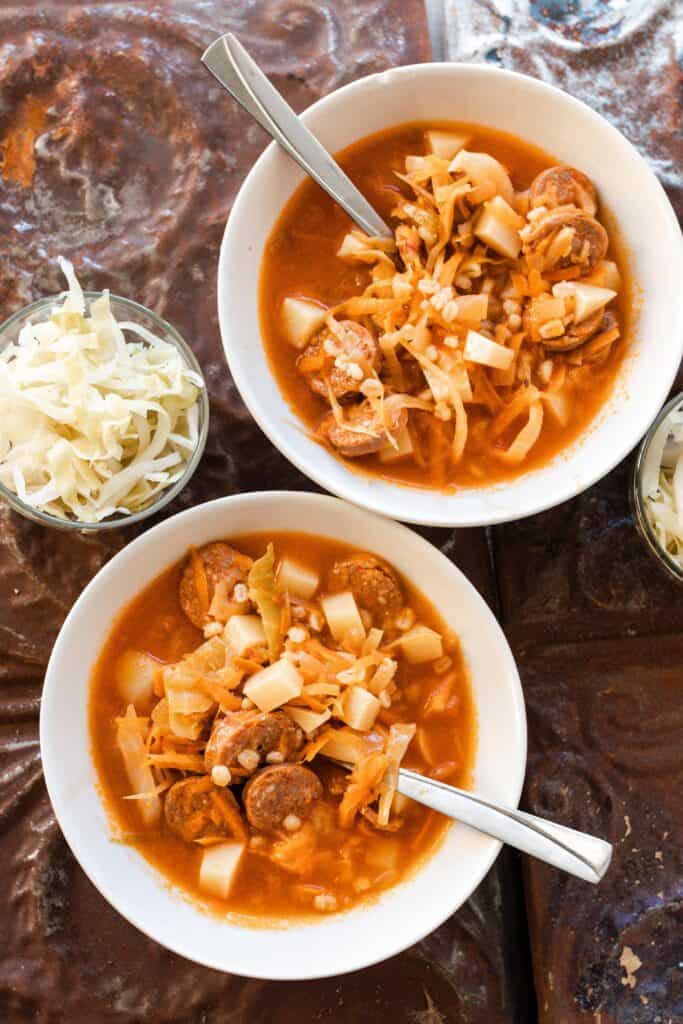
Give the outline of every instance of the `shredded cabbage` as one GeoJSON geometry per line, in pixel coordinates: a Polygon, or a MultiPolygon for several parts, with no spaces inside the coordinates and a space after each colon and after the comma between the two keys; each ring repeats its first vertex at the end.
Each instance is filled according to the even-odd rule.
{"type": "Polygon", "coordinates": [[[277,597],[277,590],[274,567],[275,563],[273,543],[269,543],[265,554],[254,562],[249,572],[248,579],[248,588],[249,598],[257,607],[263,626],[267,641],[270,661],[274,662],[278,657],[281,645],[280,619],[281,615],[280,607],[277,597]]]}
{"type": "Polygon", "coordinates": [[[203,383],[200,376],[188,368],[177,348],[136,323],[115,321],[107,290],[86,311],[84,296],[70,262],[59,259],[70,290],[62,306],[54,307],[48,321],[26,324],[18,338],[0,353],[0,480],[22,500],[53,515],[93,523],[117,513],[131,514],[142,509],[181,477],[198,440],[198,395],[203,383]],[[126,334],[137,335],[137,340],[127,340],[126,334]]]}
{"type": "Polygon", "coordinates": [[[649,445],[643,465],[641,486],[647,517],[659,544],[679,565],[683,566],[683,402],[665,418],[655,432],[649,445]]]}

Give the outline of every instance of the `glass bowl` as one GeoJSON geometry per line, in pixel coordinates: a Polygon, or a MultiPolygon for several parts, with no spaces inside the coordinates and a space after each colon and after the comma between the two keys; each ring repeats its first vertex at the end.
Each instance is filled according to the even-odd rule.
{"type": "MultiPolygon", "coordinates": [[[[149,505],[134,513],[114,515],[95,523],[85,522],[72,518],[61,518],[29,504],[0,482],[0,497],[17,512],[37,523],[68,531],[96,532],[109,530],[137,523],[156,513],[172,501],[190,480],[202,456],[207,438],[209,418],[209,402],[205,384],[199,391],[198,403],[199,419],[197,445],[188,462],[181,478],[159,494],[149,505]]],[[[200,367],[191,349],[174,327],[149,309],[134,301],[109,293],[111,309],[116,319],[134,321],[176,347],[180,352],[186,365],[204,380],[200,367]]],[[[54,306],[62,303],[69,293],[64,292],[40,299],[17,312],[0,325],[0,351],[17,338],[20,331],[29,321],[40,322],[48,318],[54,306]]],[[[104,293],[95,291],[83,291],[87,306],[104,293]]]]}
{"type": "Polygon", "coordinates": [[[642,477],[645,461],[650,445],[657,430],[672,411],[683,404],[683,391],[666,403],[650,427],[640,446],[633,470],[630,493],[634,522],[644,542],[651,554],[668,574],[679,582],[683,582],[683,568],[660,543],[648,519],[646,508],[646,500],[642,490],[642,477]]]}

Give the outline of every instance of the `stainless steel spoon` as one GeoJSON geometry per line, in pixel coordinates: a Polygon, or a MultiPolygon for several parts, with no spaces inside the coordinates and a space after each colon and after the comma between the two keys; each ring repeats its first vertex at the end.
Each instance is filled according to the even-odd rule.
{"type": "Polygon", "coordinates": [[[371,236],[392,237],[391,230],[317,139],[307,128],[270,82],[234,35],[229,33],[214,40],[200,59],[218,81],[231,95],[314,180],[342,207],[362,230],[371,236]]]}
{"type": "MultiPolygon", "coordinates": [[[[397,786],[398,791],[420,803],[536,858],[592,883],[599,883],[609,867],[613,850],[612,846],[604,840],[515,809],[495,804],[475,794],[426,777],[409,769],[400,768],[397,786]]],[[[331,759],[350,770],[351,765],[331,759]]]]}

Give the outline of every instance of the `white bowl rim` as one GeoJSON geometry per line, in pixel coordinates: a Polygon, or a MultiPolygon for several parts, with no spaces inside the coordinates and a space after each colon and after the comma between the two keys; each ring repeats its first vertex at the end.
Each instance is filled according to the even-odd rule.
{"type": "MultiPolygon", "coordinates": [[[[273,158],[279,144],[272,141],[257,159],[241,186],[226,224],[219,255],[217,286],[218,318],[225,357],[238,390],[258,426],[281,453],[312,481],[339,497],[394,519],[401,491],[413,493],[419,489],[387,482],[380,478],[349,469],[332,484],[324,470],[317,467],[309,456],[281,435],[276,418],[260,400],[257,380],[253,380],[230,349],[230,314],[225,286],[233,241],[231,226],[237,223],[242,206],[246,204],[253,182],[273,158]],[[372,487],[362,488],[363,479],[372,483],[372,487]]],[[[428,526],[467,527],[493,525],[522,519],[554,507],[580,494],[609,473],[636,446],[655,418],[668,395],[683,357],[683,318],[679,315],[677,338],[671,346],[667,372],[661,373],[658,400],[646,409],[637,403],[633,408],[633,430],[624,432],[622,441],[603,462],[584,472],[578,485],[572,474],[566,472],[564,485],[553,488],[552,493],[539,486],[538,497],[514,509],[500,509],[491,501],[487,513],[475,518],[458,513],[444,501],[444,511],[431,514],[413,514],[402,508],[401,519],[409,523],[428,526]]],[[[558,87],[521,73],[484,64],[439,62],[429,62],[391,68],[368,75],[347,84],[316,101],[300,115],[305,124],[326,106],[364,89],[386,76],[397,78],[408,76],[474,75],[514,82],[531,95],[550,94],[596,124],[618,145],[627,148],[634,159],[645,168],[654,188],[661,214],[677,239],[677,258],[683,274],[683,233],[672,206],[660,182],[632,143],[612,124],[586,104],[558,87]]],[[[512,481],[543,472],[543,466],[512,481]]],[[[593,428],[591,423],[581,437],[593,428]]]]}
{"type": "MultiPolygon", "coordinates": [[[[68,796],[61,778],[60,736],[50,731],[53,708],[60,699],[59,664],[66,636],[77,623],[84,607],[118,568],[134,561],[151,533],[158,535],[174,530],[179,521],[213,513],[229,515],[231,508],[263,502],[304,501],[328,508],[330,512],[342,506],[360,522],[363,518],[380,522],[382,530],[395,535],[397,547],[402,540],[429,551],[443,561],[471,602],[479,607],[490,622],[491,632],[497,636],[506,659],[505,674],[509,680],[508,694],[513,710],[510,728],[515,735],[517,763],[509,766],[505,778],[510,794],[507,805],[518,807],[525,778],[527,753],[527,725],[523,692],[515,659],[498,620],[480,593],[463,572],[434,545],[407,527],[332,496],[298,491],[251,492],[215,499],[178,513],[146,531],[110,559],[86,586],[66,617],[52,651],[46,672],[40,711],[40,745],[44,776],[49,797],[62,834],[81,868],[94,886],[116,911],[149,938],[186,959],[216,970],[267,980],[310,980],[341,975],[371,966],[399,953],[435,930],[469,898],[487,874],[500,852],[502,842],[485,836],[478,837],[486,844],[487,852],[481,858],[479,869],[473,873],[468,894],[454,906],[445,900],[429,925],[414,932],[409,943],[388,941],[380,953],[369,958],[362,955],[360,942],[357,960],[345,964],[340,971],[289,971],[270,967],[267,974],[244,966],[230,967],[223,956],[197,956],[187,949],[171,927],[162,936],[144,921],[141,908],[126,896],[126,891],[90,856],[83,835],[87,832],[70,813],[68,796]]],[[[86,734],[90,761],[95,779],[97,775],[92,759],[86,709],[86,734]]],[[[361,927],[362,904],[347,913],[360,915],[356,927],[361,927]]],[[[416,877],[431,860],[431,855],[417,868],[416,877]]],[[[396,894],[402,888],[400,883],[386,892],[396,894]]],[[[161,873],[151,867],[150,872],[159,878],[161,873]]],[[[172,565],[177,557],[174,553],[167,564],[172,565]]],[[[420,587],[429,597],[429,587],[420,587]]],[[[484,712],[477,706],[478,718],[484,712]]],[[[316,922],[305,927],[320,927],[316,922]]]]}

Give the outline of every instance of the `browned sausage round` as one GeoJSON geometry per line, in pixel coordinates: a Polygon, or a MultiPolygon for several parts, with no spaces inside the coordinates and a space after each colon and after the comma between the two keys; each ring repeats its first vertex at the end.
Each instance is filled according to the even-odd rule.
{"type": "Polygon", "coordinates": [[[245,836],[246,830],[237,802],[230,790],[215,786],[209,776],[194,776],[175,783],[166,793],[164,804],[165,817],[169,828],[187,843],[200,839],[235,835],[241,838],[245,836]]]}
{"type": "Polygon", "coordinates": [[[359,392],[363,380],[372,375],[373,370],[379,370],[381,363],[381,354],[377,341],[366,327],[350,319],[338,322],[336,335],[325,329],[307,346],[297,361],[297,369],[306,379],[313,392],[328,399],[327,381],[337,398],[344,398],[359,392]],[[355,371],[355,376],[336,363],[338,356],[361,369],[355,371]],[[328,353],[328,346],[334,351],[328,353]]]}
{"type": "Polygon", "coordinates": [[[531,231],[524,241],[524,251],[532,265],[538,262],[541,273],[553,271],[559,277],[563,270],[575,270],[578,265],[582,274],[588,274],[607,253],[609,241],[604,227],[593,217],[583,211],[571,210],[561,210],[547,214],[534,223],[531,231]],[[555,238],[566,228],[571,232],[571,238],[566,251],[557,258],[547,256],[555,238]]]}
{"type": "Polygon", "coordinates": [[[530,187],[531,207],[543,206],[549,209],[565,205],[574,205],[594,217],[597,209],[596,192],[593,183],[586,175],[574,168],[567,166],[555,166],[545,170],[535,178],[530,187]]]}
{"type": "MultiPolygon", "coordinates": [[[[383,427],[376,425],[374,416],[367,402],[362,402],[347,409],[346,416],[348,427],[339,425],[331,411],[319,424],[318,433],[345,457],[353,458],[376,452],[386,444],[388,439],[386,431],[383,427]],[[361,432],[347,427],[372,431],[371,433],[361,432]]],[[[399,432],[407,423],[407,413],[405,409],[394,410],[391,416],[390,430],[399,432]]]]}
{"type": "Polygon", "coordinates": [[[372,555],[363,554],[336,561],[330,573],[328,583],[330,589],[334,591],[351,590],[359,606],[380,619],[386,614],[394,614],[403,607],[404,601],[402,590],[397,576],[393,569],[372,555]]]}
{"type": "Polygon", "coordinates": [[[226,580],[229,593],[234,585],[245,580],[252,563],[251,559],[222,542],[216,542],[205,545],[195,553],[200,558],[207,585],[206,604],[198,592],[194,556],[189,558],[180,581],[179,592],[180,605],[185,614],[196,627],[201,628],[207,623],[207,615],[216,586],[222,580],[226,580]]]}
{"type": "Polygon", "coordinates": [[[307,817],[313,804],[322,794],[322,785],[316,774],[310,769],[298,764],[281,764],[267,767],[261,770],[249,780],[243,791],[243,801],[248,821],[254,828],[268,832],[276,831],[290,814],[302,820],[307,817]]]}
{"type": "Polygon", "coordinates": [[[263,713],[258,711],[238,711],[229,713],[224,717],[215,721],[205,752],[205,762],[208,773],[214,766],[223,765],[229,768],[230,772],[242,777],[252,774],[269,753],[277,752],[282,755],[282,761],[289,761],[294,759],[304,743],[304,736],[300,727],[283,711],[263,713]],[[246,765],[239,760],[240,755],[253,751],[258,757],[253,766],[249,767],[250,757],[246,757],[246,765]]]}
{"type": "Polygon", "coordinates": [[[601,330],[605,314],[604,309],[600,309],[580,324],[571,324],[564,335],[557,338],[543,340],[543,346],[550,351],[570,351],[581,346],[601,330]]]}

